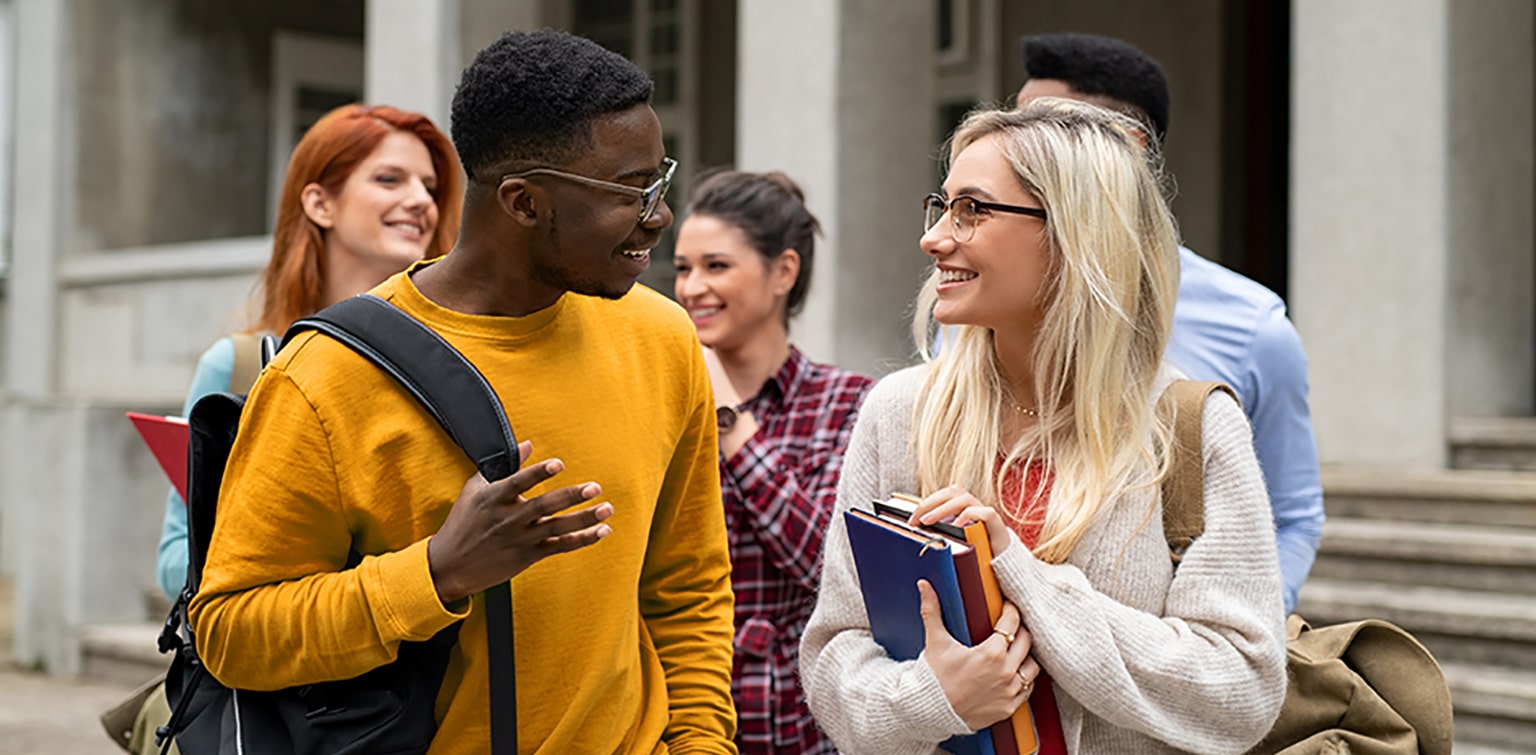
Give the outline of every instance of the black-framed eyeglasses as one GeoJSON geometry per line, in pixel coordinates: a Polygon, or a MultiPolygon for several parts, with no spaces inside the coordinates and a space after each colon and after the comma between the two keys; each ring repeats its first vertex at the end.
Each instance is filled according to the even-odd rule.
{"type": "Polygon", "coordinates": [[[546,175],[562,178],[593,187],[605,189],[636,197],[641,200],[641,209],[638,216],[637,224],[643,224],[652,217],[663,201],[673,179],[678,163],[671,158],[664,158],[661,167],[661,175],[655,182],[643,188],[621,184],[571,173],[552,168],[535,168],[502,176],[501,181],[537,175],[546,175]]]}
{"type": "Polygon", "coordinates": [[[960,195],[948,200],[935,192],[926,196],[924,202],[924,232],[931,230],[947,213],[951,219],[953,238],[960,243],[968,242],[974,235],[979,215],[984,212],[1004,212],[1046,219],[1048,214],[1044,209],[983,201],[969,195],[960,195]]]}

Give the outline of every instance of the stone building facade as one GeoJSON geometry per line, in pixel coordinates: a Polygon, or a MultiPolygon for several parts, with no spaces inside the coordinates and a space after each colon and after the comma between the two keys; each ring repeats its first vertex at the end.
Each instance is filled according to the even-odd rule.
{"type": "MultiPolygon", "coordinates": [[[[1041,2],[1037,0],[220,0],[0,0],[0,546],[0,568],[17,582],[16,658],[64,674],[80,670],[80,633],[90,625],[145,621],[165,483],[121,412],[177,410],[198,354],[220,334],[242,324],[252,283],[269,250],[270,204],[289,150],[306,124],[333,105],[359,98],[428,112],[444,127],[454,81],[469,57],[504,29],[549,26],[582,32],[634,58],[654,74],[669,151],[683,164],[673,207],[684,201],[688,174],[713,164],[784,170],[801,182],[827,234],[811,297],[792,334],[810,355],[879,374],[913,360],[905,319],[925,262],[917,247],[920,198],[938,182],[937,145],[968,107],[1006,101],[1023,81],[1016,39],[1027,32],[1085,30],[1127,38],[1163,61],[1175,89],[1167,162],[1179,185],[1176,210],[1188,245],[1285,293],[1309,353],[1318,445],[1326,463],[1440,470],[1447,465],[1449,423],[1461,416],[1531,416],[1536,395],[1536,122],[1536,17],[1528,0],[1202,0],[1041,2]]],[[[671,266],[661,257],[645,280],[667,291],[671,266]]]]}

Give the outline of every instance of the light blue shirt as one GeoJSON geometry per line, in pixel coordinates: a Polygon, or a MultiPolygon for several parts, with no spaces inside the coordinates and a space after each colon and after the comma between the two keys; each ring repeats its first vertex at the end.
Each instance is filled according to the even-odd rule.
{"type": "MultiPolygon", "coordinates": [[[[157,582],[167,598],[174,602],[185,584],[188,570],[188,520],[186,506],[173,487],[168,494],[157,558],[157,582]]],[[[205,395],[229,390],[235,357],[233,341],[228,338],[220,338],[201,356],[184,404],[182,416],[189,416],[193,404],[205,395]]]]}
{"type": "Polygon", "coordinates": [[[1325,518],[1316,447],[1310,420],[1306,359],[1298,333],[1288,319],[1284,302],[1265,286],[1180,247],[1181,279],[1171,340],[1166,359],[1193,379],[1220,381],[1234,388],[1253,428],[1255,449],[1272,503],[1287,614],[1295,610],[1301,588],[1315,560],[1325,518]]]}

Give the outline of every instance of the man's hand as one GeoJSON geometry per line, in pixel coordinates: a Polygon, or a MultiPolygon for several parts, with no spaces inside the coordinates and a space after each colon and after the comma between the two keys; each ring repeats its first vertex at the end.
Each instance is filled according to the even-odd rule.
{"type": "Polygon", "coordinates": [[[1019,612],[1012,603],[1006,603],[992,635],[974,647],[963,646],[949,634],[943,623],[941,608],[936,594],[926,579],[917,582],[921,600],[921,612],[926,634],[923,656],[934,673],[952,708],[972,730],[979,730],[1010,716],[1027,701],[1033,690],[1033,680],[1040,675],[1040,667],[1029,654],[1033,640],[1021,624],[1019,612]]]}
{"type": "MultiPolygon", "coordinates": [[[[606,502],[565,514],[555,513],[602,494],[599,484],[592,482],[561,488],[530,499],[522,494],[564,470],[563,461],[552,459],[529,465],[500,481],[488,484],[478,473],[467,481],[439,531],[428,543],[428,561],[437,594],[445,606],[507,580],[546,557],[592,545],[612,531],[610,525],[600,523],[612,515],[614,506],[606,502]]],[[[527,459],[533,447],[526,440],[518,446],[520,457],[527,459]]]]}

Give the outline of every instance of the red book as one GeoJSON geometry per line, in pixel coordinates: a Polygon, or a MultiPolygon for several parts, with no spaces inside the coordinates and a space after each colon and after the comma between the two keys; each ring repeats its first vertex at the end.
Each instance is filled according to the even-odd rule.
{"type": "Polygon", "coordinates": [[[143,414],[135,412],[126,412],[127,417],[132,422],[178,494],[185,504],[187,494],[189,427],[186,418],[143,414]]]}

